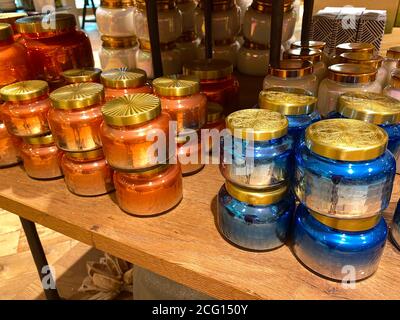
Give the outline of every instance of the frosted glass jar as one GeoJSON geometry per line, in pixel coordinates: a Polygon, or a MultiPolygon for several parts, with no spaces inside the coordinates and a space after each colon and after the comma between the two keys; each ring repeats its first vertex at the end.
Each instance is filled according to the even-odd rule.
{"type": "Polygon", "coordinates": [[[296,163],[294,189],[299,200],[309,209],[323,215],[338,218],[368,218],[381,213],[389,204],[391,196],[396,167],[395,160],[391,152],[387,150],[388,136],[384,130],[373,124],[358,120],[350,119],[329,119],[314,123],[307,128],[305,136],[305,143],[300,144],[296,151],[296,163]]]}
{"type": "Polygon", "coordinates": [[[121,37],[115,38],[115,37],[101,36],[102,46],[99,52],[99,57],[102,69],[107,70],[117,68],[123,68],[132,69],[136,68],[136,53],[139,47],[137,41],[136,37],[121,37]]]}
{"type": "Polygon", "coordinates": [[[237,67],[240,72],[244,74],[258,76],[263,76],[267,75],[270,55],[269,49],[264,45],[260,45],[245,39],[243,46],[239,50],[237,56],[237,67]]]}
{"type": "Polygon", "coordinates": [[[313,67],[311,61],[303,61],[299,59],[284,59],[279,62],[279,66],[276,68],[269,66],[268,73],[264,80],[263,85],[263,90],[273,87],[300,88],[312,92],[315,96],[317,93],[318,85],[318,81],[317,77],[313,73],[313,67]]]}
{"type": "MultiPolygon", "coordinates": [[[[229,40],[227,41],[221,41],[216,42],[213,46],[213,59],[225,60],[231,63],[235,67],[237,63],[237,55],[240,47],[240,43],[236,40],[229,40]]],[[[197,54],[198,59],[205,59],[205,47],[203,43],[198,47],[197,54]]]]}
{"type": "Polygon", "coordinates": [[[8,133],[7,129],[3,122],[2,123],[0,119],[0,168],[2,168],[18,164],[21,160],[20,159],[19,145],[20,143],[19,138],[12,136],[8,133]]]}
{"type": "Polygon", "coordinates": [[[371,66],[356,64],[338,64],[328,67],[328,77],[321,82],[318,93],[318,111],[324,118],[332,111],[336,109],[339,96],[344,93],[349,91],[356,92],[370,92],[381,93],[381,85],[375,81],[377,70],[371,66]]]}
{"type": "Polygon", "coordinates": [[[388,85],[384,88],[383,93],[384,94],[388,96],[392,97],[398,100],[400,100],[400,69],[393,69],[391,73],[391,79],[388,85]]]}
{"type": "Polygon", "coordinates": [[[96,20],[98,29],[101,34],[106,36],[117,37],[125,37],[135,35],[134,17],[134,13],[135,9],[133,6],[133,0],[101,0],[100,7],[97,8],[96,13],[96,20]]]}
{"type": "Polygon", "coordinates": [[[388,73],[387,84],[390,83],[391,77],[391,73],[395,68],[399,68],[400,67],[399,62],[400,64],[400,46],[396,46],[398,47],[392,47],[387,50],[386,56],[383,63],[383,67],[387,70],[388,73]]]}

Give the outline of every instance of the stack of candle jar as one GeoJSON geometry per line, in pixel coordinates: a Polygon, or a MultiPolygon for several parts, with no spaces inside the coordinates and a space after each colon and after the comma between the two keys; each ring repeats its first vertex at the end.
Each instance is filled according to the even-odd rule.
{"type": "Polygon", "coordinates": [[[102,0],[99,7],[96,11],[96,18],[98,29],[101,35],[102,47],[99,53],[100,62],[103,69],[107,69],[124,67],[129,68],[135,68],[135,57],[138,46],[135,34],[134,18],[135,10],[132,0],[102,0]]]}
{"type": "Polygon", "coordinates": [[[230,133],[224,136],[222,142],[220,169],[222,174],[226,180],[218,195],[218,205],[217,222],[219,230],[228,240],[241,247],[254,250],[269,250],[279,247],[285,242],[295,206],[294,198],[289,189],[289,176],[292,169],[292,139],[287,135],[288,127],[288,121],[281,113],[260,109],[245,109],[230,114],[226,119],[226,126],[230,133]]]}
{"type": "Polygon", "coordinates": [[[296,164],[294,190],[301,203],[296,212],[293,230],[293,251],[302,263],[319,274],[332,279],[341,280],[346,277],[352,281],[363,279],[375,272],[383,252],[388,230],[381,212],[388,207],[391,195],[395,173],[395,160],[391,152],[387,150],[388,136],[384,130],[373,124],[353,119],[329,119],[314,123],[307,128],[304,142],[296,150],[296,164]]]}

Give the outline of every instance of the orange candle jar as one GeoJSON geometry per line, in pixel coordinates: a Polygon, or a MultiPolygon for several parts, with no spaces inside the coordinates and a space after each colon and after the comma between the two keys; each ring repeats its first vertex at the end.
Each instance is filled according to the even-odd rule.
{"type": "Polygon", "coordinates": [[[176,138],[177,146],[177,159],[181,166],[182,174],[184,176],[192,175],[198,172],[204,168],[205,164],[202,164],[203,157],[202,152],[203,149],[200,131],[188,130],[186,132],[182,133],[176,138]]]}
{"type": "Polygon", "coordinates": [[[62,152],[55,145],[52,135],[48,133],[48,135],[37,137],[28,137],[24,138],[24,142],[21,147],[21,155],[26,173],[32,178],[37,179],[52,179],[62,177],[62,172],[60,167],[60,163],[62,152]]]}
{"type": "Polygon", "coordinates": [[[153,91],[151,85],[147,81],[146,71],[139,69],[134,69],[120,68],[118,69],[113,69],[105,71],[101,74],[101,80],[105,88],[105,93],[106,101],[123,96],[128,94],[147,93],[152,93],[153,91]]]}
{"type": "Polygon", "coordinates": [[[181,169],[179,164],[165,164],[149,170],[140,172],[131,173],[115,172],[114,177],[114,181],[118,203],[121,209],[131,214],[145,216],[159,214],[171,209],[177,205],[181,200],[183,196],[182,179],[181,169]]]}
{"type": "Polygon", "coordinates": [[[66,84],[81,83],[92,82],[96,83],[100,83],[100,75],[102,71],[100,69],[96,68],[83,68],[79,69],[71,69],[63,72],[62,75],[64,79],[66,84]]]}
{"type": "Polygon", "coordinates": [[[172,120],[177,122],[177,132],[181,132],[185,129],[200,129],[206,122],[206,112],[207,98],[200,90],[199,80],[197,78],[190,76],[176,77],[170,76],[172,77],[161,77],[154,80],[153,83],[154,93],[157,94],[161,102],[161,106],[164,111],[168,112],[172,120]]]}
{"type": "Polygon", "coordinates": [[[78,152],[94,150],[101,147],[101,140],[99,134],[99,128],[102,121],[101,107],[104,101],[104,90],[102,84],[92,83],[78,83],[65,86],[54,91],[49,95],[53,105],[48,114],[48,121],[56,143],[59,148],[65,151],[74,152],[78,152]]]}
{"type": "Polygon", "coordinates": [[[143,94],[139,94],[129,95],[115,99],[106,103],[102,110],[104,121],[101,126],[100,131],[103,148],[107,161],[114,169],[127,171],[147,169],[155,166],[159,164],[165,164],[169,158],[168,154],[169,148],[168,140],[170,116],[165,112],[161,112],[160,100],[154,95],[141,93],[143,94]],[[161,148],[165,146],[165,152],[156,151],[154,147],[156,142],[159,142],[161,148]],[[165,141],[158,141],[159,137],[157,134],[162,134],[165,141]]]}
{"type": "Polygon", "coordinates": [[[69,191],[77,195],[84,196],[96,196],[108,193],[114,190],[113,181],[113,170],[110,168],[105,159],[101,149],[86,152],[66,153],[62,156],[61,165],[64,176],[65,182],[69,191]]]}
{"type": "Polygon", "coordinates": [[[19,139],[10,135],[7,130],[5,125],[0,120],[0,168],[6,167],[18,164],[20,161],[20,154],[18,146],[19,144],[19,139]]]}
{"type": "Polygon", "coordinates": [[[239,86],[239,82],[233,74],[233,65],[229,62],[225,60],[209,59],[205,59],[203,60],[195,60],[183,66],[183,73],[186,75],[196,75],[200,80],[200,89],[207,97],[208,101],[219,103],[225,108],[231,108],[238,104],[239,86]]]}
{"type": "Polygon", "coordinates": [[[43,135],[50,131],[47,119],[47,114],[51,105],[49,98],[49,90],[48,85],[45,81],[37,80],[31,80],[27,81],[23,81],[8,85],[0,89],[0,93],[1,99],[5,101],[1,109],[2,117],[5,124],[10,134],[21,137],[43,135]]]}

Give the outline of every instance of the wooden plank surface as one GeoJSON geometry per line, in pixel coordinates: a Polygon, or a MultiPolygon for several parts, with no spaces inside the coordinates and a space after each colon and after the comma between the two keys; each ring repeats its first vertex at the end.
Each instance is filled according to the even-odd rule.
{"type": "MultiPolygon", "coordinates": [[[[357,283],[355,289],[346,289],[340,284],[319,277],[303,267],[292,254],[289,247],[285,246],[273,251],[260,253],[245,251],[235,247],[225,241],[218,232],[215,225],[216,195],[223,181],[217,167],[210,165],[196,175],[184,178],[184,198],[179,206],[171,212],[157,217],[143,218],[131,216],[121,211],[116,204],[114,194],[92,198],[78,197],[68,192],[62,180],[50,181],[36,181],[28,178],[20,167],[0,170],[0,207],[43,225],[78,240],[217,298],[234,299],[283,299],[400,299],[400,253],[388,242],[378,273],[366,280],[357,283]]],[[[390,220],[396,203],[392,202],[385,215],[390,220]]],[[[399,197],[399,177],[397,177],[393,201],[399,197]]]]}

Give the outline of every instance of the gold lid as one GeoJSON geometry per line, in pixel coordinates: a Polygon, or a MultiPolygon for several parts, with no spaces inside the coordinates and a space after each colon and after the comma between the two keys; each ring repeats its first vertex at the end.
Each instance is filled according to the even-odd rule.
{"type": "Polygon", "coordinates": [[[384,58],[378,55],[374,55],[366,56],[365,54],[361,54],[358,52],[346,52],[341,54],[340,53],[340,58],[341,62],[355,64],[362,64],[369,65],[377,69],[381,66],[384,58]]]}
{"type": "Polygon", "coordinates": [[[389,58],[396,59],[400,59],[400,46],[395,46],[397,47],[392,47],[387,50],[386,56],[389,58]]]}
{"type": "Polygon", "coordinates": [[[98,149],[96,149],[91,151],[81,152],[67,152],[65,153],[68,157],[81,160],[87,160],[99,158],[104,156],[102,148],[98,149]]]}
{"type": "Polygon", "coordinates": [[[388,135],[383,129],[373,124],[358,120],[350,119],[329,119],[316,122],[306,129],[305,141],[308,148],[315,153],[321,156],[335,160],[348,161],[364,161],[377,158],[385,152],[388,141],[388,135]]]}
{"type": "Polygon", "coordinates": [[[296,48],[294,49],[289,49],[284,52],[283,57],[286,59],[298,59],[311,61],[312,63],[316,63],[321,61],[322,59],[322,51],[319,49],[315,49],[309,48],[311,49],[305,48],[296,48]]]}
{"type": "Polygon", "coordinates": [[[100,79],[101,69],[95,68],[82,68],[80,69],[72,69],[62,72],[62,75],[68,84],[76,83],[89,82],[99,82],[100,79]]]}
{"type": "Polygon", "coordinates": [[[213,102],[207,102],[207,123],[212,123],[218,120],[223,118],[223,108],[220,104],[213,102]]]}
{"type": "Polygon", "coordinates": [[[45,135],[32,137],[24,137],[23,139],[27,144],[38,145],[42,145],[51,144],[55,142],[51,133],[45,135]]]}
{"type": "Polygon", "coordinates": [[[397,100],[391,97],[380,94],[367,92],[363,93],[351,92],[340,95],[338,102],[338,112],[347,118],[356,119],[361,120],[379,125],[380,124],[395,124],[400,123],[400,101],[397,100]]]}
{"type": "Polygon", "coordinates": [[[134,5],[134,1],[132,0],[101,0],[100,2],[100,6],[106,8],[120,8],[133,7],[134,5]]]}
{"type": "Polygon", "coordinates": [[[201,80],[209,80],[223,78],[228,76],[232,74],[233,70],[233,65],[229,61],[216,59],[201,59],[199,60],[194,60],[190,62],[183,65],[183,74],[188,75],[193,75],[197,76],[201,80]]]}
{"type": "Polygon", "coordinates": [[[76,109],[83,108],[97,104],[103,102],[104,98],[104,89],[103,85],[96,83],[75,83],[59,88],[55,90],[50,94],[50,98],[52,102],[53,108],[66,109],[76,109]]]}
{"type": "Polygon", "coordinates": [[[306,60],[296,59],[284,59],[279,62],[279,66],[276,68],[269,65],[268,74],[277,77],[284,78],[301,77],[307,75],[312,74],[313,70],[313,66],[312,62],[306,60]]]}
{"type": "Polygon", "coordinates": [[[107,124],[118,126],[127,126],[140,124],[151,120],[157,117],[161,112],[161,107],[159,98],[151,94],[140,93],[138,94],[126,95],[112,100],[108,102],[102,107],[102,111],[104,119],[107,124]]]}
{"type": "MultiPolygon", "coordinates": [[[[272,0],[253,0],[251,4],[251,7],[255,10],[262,13],[271,13],[272,11],[272,0]]],[[[294,0],[284,0],[284,12],[287,12],[293,9],[293,6],[294,0]]]]}
{"type": "Polygon", "coordinates": [[[340,55],[341,53],[348,52],[353,52],[364,53],[367,55],[372,55],[375,49],[374,45],[370,43],[344,43],[337,45],[335,51],[336,55],[340,55]]]}
{"type": "Polygon", "coordinates": [[[0,13],[0,22],[3,23],[8,23],[12,25],[14,24],[16,20],[27,16],[27,13],[23,12],[7,12],[9,13],[3,12],[5,13],[0,13]]]}
{"type": "Polygon", "coordinates": [[[400,89],[400,68],[396,68],[398,69],[393,69],[391,72],[391,80],[390,82],[391,86],[392,86],[397,89],[400,89]]]}
{"type": "Polygon", "coordinates": [[[316,106],[317,98],[311,95],[313,94],[306,90],[298,88],[286,88],[274,87],[261,91],[259,95],[259,107],[262,109],[266,109],[278,112],[284,115],[299,115],[310,114],[315,110],[316,106]]]}
{"type": "Polygon", "coordinates": [[[253,135],[253,140],[258,141],[264,141],[279,138],[287,134],[288,128],[288,121],[286,117],[280,113],[263,109],[245,109],[234,112],[227,116],[226,121],[226,126],[231,132],[231,134],[238,138],[247,139],[247,132],[253,135]]]}
{"type": "Polygon", "coordinates": [[[49,89],[48,85],[46,81],[38,80],[30,80],[26,81],[17,82],[6,86],[0,89],[0,93],[1,97],[4,101],[19,101],[28,100],[39,97],[44,95],[48,95],[49,89]]]}
{"type": "Polygon", "coordinates": [[[0,23],[0,41],[4,41],[12,38],[13,36],[13,30],[10,24],[6,23],[0,23]]]}
{"type": "Polygon", "coordinates": [[[162,96],[173,96],[178,97],[191,95],[199,92],[200,90],[199,79],[194,76],[177,76],[173,75],[171,76],[167,76],[158,78],[153,80],[152,85],[153,85],[154,93],[158,94],[162,96]]]}
{"type": "Polygon", "coordinates": [[[108,36],[102,35],[104,36],[101,36],[102,43],[102,47],[105,48],[132,48],[136,46],[137,44],[137,40],[136,36],[122,37],[114,37],[108,36]]]}
{"type": "Polygon", "coordinates": [[[59,31],[67,29],[76,27],[76,22],[74,14],[60,13],[53,14],[47,15],[40,15],[30,16],[16,20],[16,29],[21,33],[43,33],[48,32],[59,31]]]}
{"type": "Polygon", "coordinates": [[[313,211],[309,210],[310,214],[317,220],[321,223],[336,230],[354,232],[369,230],[377,225],[381,218],[380,214],[371,217],[363,218],[358,218],[344,219],[326,216],[320,214],[313,211]]]}
{"type": "Polygon", "coordinates": [[[228,181],[225,181],[225,187],[230,196],[231,196],[237,200],[252,205],[264,205],[264,206],[273,204],[278,202],[283,199],[286,195],[289,188],[285,185],[277,189],[267,191],[253,190],[249,189],[245,189],[233,184],[228,181]]]}
{"type": "Polygon", "coordinates": [[[367,65],[357,64],[343,63],[341,64],[337,64],[333,65],[328,68],[328,78],[335,81],[339,82],[348,83],[366,83],[374,81],[376,78],[377,71],[374,67],[367,65]]]}
{"type": "Polygon", "coordinates": [[[306,42],[299,41],[295,41],[295,42],[291,44],[291,48],[309,48],[318,49],[322,51],[324,50],[326,46],[326,42],[320,41],[304,41],[306,42]]]}
{"type": "Polygon", "coordinates": [[[134,88],[146,85],[147,77],[145,70],[139,69],[117,68],[116,69],[112,69],[102,72],[101,76],[101,80],[105,87],[119,89],[134,88]]]}

